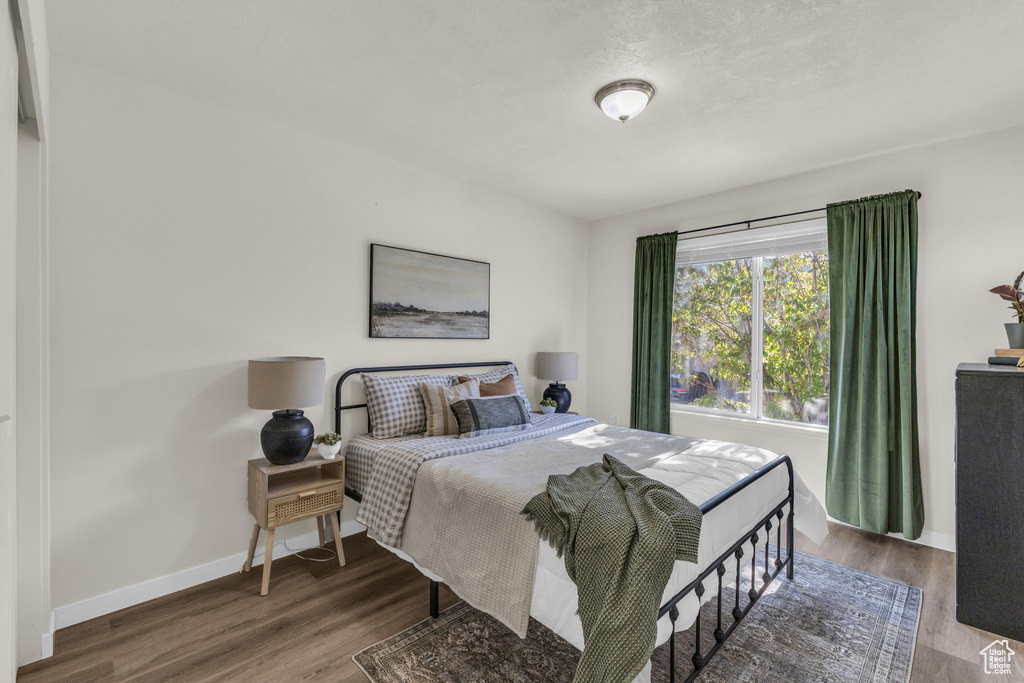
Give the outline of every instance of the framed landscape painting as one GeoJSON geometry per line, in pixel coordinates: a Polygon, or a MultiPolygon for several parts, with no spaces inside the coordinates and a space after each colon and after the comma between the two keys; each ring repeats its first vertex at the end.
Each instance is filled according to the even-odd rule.
{"type": "Polygon", "coordinates": [[[369,336],[375,338],[489,339],[489,288],[490,264],[481,262],[371,243],[371,266],[369,336]]]}

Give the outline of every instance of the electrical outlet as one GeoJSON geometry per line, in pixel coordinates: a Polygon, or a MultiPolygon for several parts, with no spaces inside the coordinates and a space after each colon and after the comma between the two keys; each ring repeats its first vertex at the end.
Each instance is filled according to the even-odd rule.
{"type": "Polygon", "coordinates": [[[614,425],[619,425],[619,415],[610,413],[608,416],[608,420],[609,424],[614,425]]]}

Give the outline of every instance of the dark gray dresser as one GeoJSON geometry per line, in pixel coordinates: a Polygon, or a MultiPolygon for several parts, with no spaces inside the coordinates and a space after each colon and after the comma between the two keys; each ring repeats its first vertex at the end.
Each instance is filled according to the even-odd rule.
{"type": "Polygon", "coordinates": [[[961,364],[957,371],[956,389],[957,398],[956,491],[957,521],[957,621],[1015,640],[1024,640],[1024,369],[983,364],[961,364]]]}

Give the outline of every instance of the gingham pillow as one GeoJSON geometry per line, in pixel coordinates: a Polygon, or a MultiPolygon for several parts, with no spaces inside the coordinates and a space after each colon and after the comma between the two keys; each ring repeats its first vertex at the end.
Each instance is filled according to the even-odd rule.
{"type": "Polygon", "coordinates": [[[523,399],[527,413],[531,411],[531,404],[520,382],[514,363],[502,368],[484,373],[469,375],[461,375],[465,377],[478,379],[482,383],[494,383],[499,381],[510,374],[512,375],[516,389],[516,393],[523,399]]]}
{"type": "Polygon", "coordinates": [[[426,428],[426,412],[418,384],[434,384],[447,387],[452,385],[452,378],[447,375],[421,375],[389,376],[361,373],[372,432],[375,438],[383,439],[412,434],[422,434],[426,428]]]}

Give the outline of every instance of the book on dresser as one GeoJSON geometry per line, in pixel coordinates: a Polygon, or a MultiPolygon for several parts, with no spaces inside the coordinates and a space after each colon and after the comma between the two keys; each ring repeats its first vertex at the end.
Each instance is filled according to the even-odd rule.
{"type": "Polygon", "coordinates": [[[1006,637],[1024,641],[1024,572],[1020,568],[1024,560],[1024,368],[997,365],[961,364],[956,373],[956,586],[957,621],[1006,637]]]}

